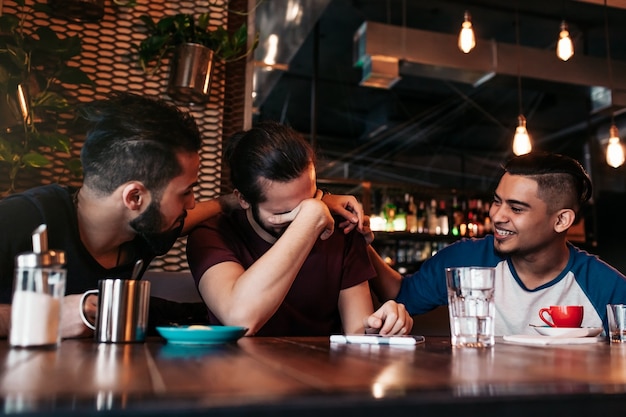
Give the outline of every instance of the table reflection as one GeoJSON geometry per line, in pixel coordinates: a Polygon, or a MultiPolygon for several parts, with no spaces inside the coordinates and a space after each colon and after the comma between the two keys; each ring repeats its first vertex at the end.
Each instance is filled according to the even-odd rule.
{"type": "Polygon", "coordinates": [[[489,379],[493,376],[495,355],[494,348],[452,348],[452,355],[451,379],[459,384],[455,384],[455,394],[459,396],[463,396],[494,395],[493,386],[480,382],[485,378],[489,379]]]}

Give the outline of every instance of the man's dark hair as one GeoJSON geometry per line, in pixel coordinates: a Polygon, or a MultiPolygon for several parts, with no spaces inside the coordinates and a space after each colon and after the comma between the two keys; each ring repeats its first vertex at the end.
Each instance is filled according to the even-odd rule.
{"type": "Polygon", "coordinates": [[[121,185],[129,181],[141,181],[151,192],[160,193],[171,180],[183,171],[177,159],[177,152],[198,152],[201,146],[201,138],[199,130],[192,116],[163,101],[126,93],[116,93],[108,99],[95,101],[83,104],[78,112],[90,125],[81,153],[81,159],[84,175],[84,184],[95,191],[104,195],[110,194],[121,185]]]}
{"type": "Polygon", "coordinates": [[[525,155],[515,157],[506,163],[504,170],[510,174],[523,176],[531,178],[538,183],[538,197],[546,202],[550,211],[555,211],[562,208],[569,208],[578,213],[579,209],[592,197],[592,186],[590,178],[580,163],[574,159],[563,155],[536,151],[525,155]]]}
{"type": "Polygon", "coordinates": [[[274,122],[261,122],[250,130],[238,133],[231,137],[226,146],[224,154],[229,165],[231,180],[233,187],[239,190],[249,204],[256,205],[265,201],[265,197],[261,180],[262,178],[274,181],[287,182],[299,177],[309,165],[315,162],[314,152],[311,147],[298,132],[287,126],[274,122]]]}

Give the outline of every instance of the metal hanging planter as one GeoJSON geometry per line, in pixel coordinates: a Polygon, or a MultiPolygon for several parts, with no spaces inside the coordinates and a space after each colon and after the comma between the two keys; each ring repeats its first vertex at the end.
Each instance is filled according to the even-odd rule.
{"type": "Polygon", "coordinates": [[[167,91],[168,95],[173,99],[181,102],[190,103],[203,103],[208,101],[210,97],[211,75],[212,75],[214,51],[200,44],[190,43],[185,43],[176,47],[172,62],[169,83],[167,91]]]}

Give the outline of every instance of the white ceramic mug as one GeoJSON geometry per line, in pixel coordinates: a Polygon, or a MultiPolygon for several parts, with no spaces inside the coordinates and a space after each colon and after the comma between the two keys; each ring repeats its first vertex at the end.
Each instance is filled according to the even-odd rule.
{"type": "Polygon", "coordinates": [[[150,281],[115,279],[99,280],[98,289],[86,291],[81,297],[80,308],[81,317],[86,326],[94,330],[94,337],[97,342],[114,343],[141,342],[145,340],[148,321],[148,315],[150,295],[150,281]],[[84,314],[84,304],[87,296],[98,293],[99,297],[95,323],[91,323],[84,314]]]}

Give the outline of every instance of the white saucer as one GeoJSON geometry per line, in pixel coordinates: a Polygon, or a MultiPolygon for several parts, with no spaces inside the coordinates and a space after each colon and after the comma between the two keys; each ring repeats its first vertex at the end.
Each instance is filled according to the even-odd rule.
{"type": "Polygon", "coordinates": [[[603,330],[601,327],[597,328],[588,327],[576,328],[563,328],[543,326],[539,326],[531,325],[540,335],[562,338],[590,337],[594,337],[599,335],[603,330]]]}

